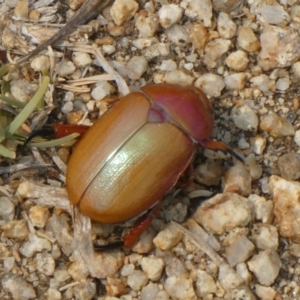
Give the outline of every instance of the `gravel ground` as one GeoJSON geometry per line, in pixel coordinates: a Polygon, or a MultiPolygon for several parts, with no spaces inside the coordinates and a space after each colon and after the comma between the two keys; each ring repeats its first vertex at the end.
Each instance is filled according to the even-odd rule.
{"type": "MultiPolygon", "coordinates": [[[[122,249],[92,254],[89,241],[90,222],[75,211],[75,216],[71,219],[67,195],[64,187],[66,163],[70,154],[70,147],[46,149],[17,149],[17,157],[13,159],[1,158],[0,237],[0,299],[95,299],[99,300],[198,299],[300,299],[300,223],[299,219],[300,171],[300,143],[298,83],[300,76],[300,6],[297,0],[268,1],[264,0],[235,1],[205,0],[115,0],[98,18],[82,26],[55,50],[51,48],[21,64],[17,64],[2,80],[1,92],[19,101],[27,102],[39,87],[41,70],[52,78],[45,95],[46,108],[30,117],[32,127],[41,125],[50,114],[50,120],[90,125],[117,101],[117,94],[125,94],[147,84],[166,82],[174,84],[195,85],[207,94],[214,106],[215,118],[214,139],[226,142],[245,160],[244,164],[227,155],[199,148],[195,159],[192,180],[182,189],[174,188],[165,198],[162,209],[152,225],[132,249],[122,249]],[[10,84],[10,89],[4,86],[4,80],[10,84]]],[[[72,16],[79,6],[78,1],[70,0],[68,4],[50,1],[0,1],[0,49],[9,52],[8,62],[13,63],[57,31],[57,24],[72,16]]],[[[131,222],[117,226],[93,224],[92,238],[115,238],[131,226],[131,222]]],[[[11,141],[11,148],[17,146],[11,141]]]]}

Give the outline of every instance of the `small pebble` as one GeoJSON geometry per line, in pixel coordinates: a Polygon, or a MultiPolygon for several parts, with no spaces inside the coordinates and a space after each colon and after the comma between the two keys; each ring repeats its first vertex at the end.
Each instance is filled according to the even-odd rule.
{"type": "Polygon", "coordinates": [[[164,266],[164,262],[161,258],[151,257],[143,257],[141,264],[142,269],[150,280],[155,281],[159,280],[161,278],[161,274],[163,270],[164,266]]]}
{"type": "Polygon", "coordinates": [[[29,233],[29,238],[27,242],[23,243],[19,250],[19,251],[23,256],[28,257],[32,257],[36,252],[40,252],[45,249],[46,250],[50,251],[51,249],[51,243],[47,240],[43,238],[40,238],[33,233],[29,233]]]}
{"type": "Polygon", "coordinates": [[[101,100],[105,97],[111,94],[112,90],[112,87],[107,81],[103,80],[98,80],[96,84],[92,91],[91,90],[91,95],[96,101],[100,101],[101,100]]]}
{"type": "Polygon", "coordinates": [[[225,85],[223,77],[212,73],[206,73],[198,78],[195,83],[195,86],[199,88],[206,94],[209,96],[215,97],[219,97],[220,96],[223,89],[224,89],[225,85]]]}
{"type": "Polygon", "coordinates": [[[51,254],[47,253],[38,253],[35,257],[35,261],[37,265],[37,270],[47,276],[52,276],[54,272],[55,266],[55,262],[51,254]]]}
{"type": "Polygon", "coordinates": [[[223,178],[224,191],[227,192],[235,192],[245,196],[248,196],[251,192],[251,182],[252,180],[250,172],[247,170],[245,165],[239,162],[238,163],[230,168],[229,169],[225,174],[223,178]]]}
{"type": "Polygon", "coordinates": [[[165,30],[168,39],[174,44],[180,46],[185,46],[188,42],[189,44],[189,34],[187,30],[182,26],[178,24],[175,24],[165,30]]]}
{"type": "Polygon", "coordinates": [[[240,235],[242,236],[239,236],[227,247],[225,255],[227,259],[230,266],[235,267],[236,265],[245,261],[252,255],[255,249],[255,248],[254,244],[244,235],[240,235]]]}
{"type": "Polygon", "coordinates": [[[162,6],[158,12],[159,21],[162,27],[164,28],[168,28],[180,20],[181,20],[183,11],[182,8],[175,4],[168,4],[166,5],[162,5],[162,6]]]}
{"type": "Polygon", "coordinates": [[[145,231],[143,232],[136,244],[132,247],[132,251],[143,254],[143,253],[147,253],[151,251],[154,247],[153,240],[155,237],[157,233],[152,227],[150,227],[145,231]]]}
{"type": "Polygon", "coordinates": [[[194,48],[200,51],[203,51],[209,38],[207,30],[202,22],[201,23],[197,23],[193,24],[189,31],[190,36],[190,40],[194,48]]]}
{"type": "Polygon", "coordinates": [[[127,285],[131,288],[136,291],[138,291],[147,284],[148,280],[147,276],[143,271],[137,270],[135,270],[128,276],[127,281],[127,285]]]}
{"type": "Polygon", "coordinates": [[[247,262],[249,268],[254,274],[261,285],[269,286],[270,285],[274,282],[278,275],[281,267],[281,261],[276,251],[272,250],[263,250],[265,251],[260,251],[257,255],[253,256],[248,263],[247,262]]]}
{"type": "Polygon", "coordinates": [[[218,31],[221,37],[225,39],[231,39],[235,36],[237,28],[237,26],[232,20],[228,14],[224,12],[220,12],[220,13],[218,17],[217,24],[218,31]]]}
{"type": "Polygon", "coordinates": [[[194,78],[193,76],[186,72],[181,70],[177,70],[173,71],[170,71],[165,74],[164,78],[165,82],[172,84],[191,85],[193,84],[194,78]]]}
{"type": "Polygon", "coordinates": [[[260,123],[260,129],[267,132],[271,135],[275,137],[284,136],[293,136],[295,132],[294,128],[290,121],[275,114],[274,112],[270,111],[267,115],[263,116],[260,123]]]}
{"type": "Polygon", "coordinates": [[[177,69],[177,65],[175,61],[170,59],[168,60],[162,60],[161,64],[159,68],[162,71],[173,71],[177,69]]]}
{"type": "Polygon", "coordinates": [[[102,49],[104,52],[105,53],[109,55],[114,53],[115,51],[116,53],[116,47],[113,45],[104,45],[103,44],[102,49]]]}
{"type": "Polygon", "coordinates": [[[250,140],[251,148],[254,153],[258,155],[262,155],[264,151],[266,144],[266,139],[264,137],[260,136],[255,136],[257,137],[251,137],[250,140]]]}
{"type": "Polygon", "coordinates": [[[265,250],[270,249],[277,250],[279,245],[279,240],[278,231],[276,227],[272,225],[262,224],[254,224],[253,227],[251,236],[256,246],[260,249],[265,250]]]}
{"type": "Polygon", "coordinates": [[[239,47],[248,52],[254,52],[260,49],[260,43],[255,35],[253,31],[250,27],[241,27],[238,32],[237,44],[238,46],[239,47]]]}
{"type": "Polygon", "coordinates": [[[14,217],[15,213],[15,206],[8,196],[3,196],[1,197],[0,198],[0,220],[8,221],[12,221],[14,217]]]}
{"type": "Polygon", "coordinates": [[[113,296],[118,296],[123,295],[127,293],[126,280],[117,278],[112,278],[110,277],[106,279],[107,283],[106,284],[106,290],[108,295],[113,296]]]}
{"type": "Polygon", "coordinates": [[[298,157],[293,153],[288,153],[281,156],[278,161],[278,165],[280,172],[282,178],[289,180],[296,180],[300,178],[300,161],[298,157]]]}
{"type": "Polygon", "coordinates": [[[15,7],[14,12],[14,16],[18,18],[18,19],[20,18],[24,19],[28,19],[29,7],[29,3],[26,1],[19,1],[15,7]]]}
{"type": "Polygon", "coordinates": [[[276,175],[272,175],[269,180],[270,191],[273,197],[274,209],[274,213],[277,220],[280,233],[283,236],[293,240],[295,242],[300,243],[300,234],[298,229],[299,225],[299,216],[300,206],[299,201],[300,187],[300,183],[296,181],[288,181],[276,175]]]}
{"type": "Polygon", "coordinates": [[[262,92],[267,94],[269,92],[274,90],[275,85],[275,81],[271,79],[266,74],[262,74],[251,78],[250,81],[253,85],[253,86],[258,88],[262,92]]]}
{"type": "Polygon", "coordinates": [[[208,159],[204,164],[198,165],[195,171],[196,180],[199,182],[204,184],[208,186],[215,186],[219,184],[221,180],[221,177],[223,173],[223,169],[221,163],[221,161],[219,161],[208,159]]]}
{"type": "Polygon", "coordinates": [[[133,56],[129,61],[126,66],[128,69],[128,77],[131,79],[136,80],[140,79],[143,74],[147,71],[148,67],[148,62],[145,57],[141,56],[133,56]]]}
{"type": "Polygon", "coordinates": [[[72,56],[73,63],[78,67],[84,67],[89,66],[92,62],[92,60],[89,54],[88,53],[80,52],[74,52],[72,56]]]}
{"type": "Polygon", "coordinates": [[[159,300],[162,298],[158,298],[157,295],[158,294],[160,290],[157,284],[150,283],[142,288],[141,293],[141,300],[151,300],[155,299],[159,300]]]}
{"type": "Polygon", "coordinates": [[[37,205],[32,207],[31,207],[29,211],[29,218],[33,226],[40,228],[44,228],[48,219],[50,215],[49,212],[49,208],[37,205]]]}
{"type": "Polygon", "coordinates": [[[155,34],[158,28],[159,24],[157,16],[154,14],[148,14],[148,16],[143,15],[145,14],[140,14],[135,20],[135,26],[136,28],[139,32],[139,37],[153,37],[155,34]]]}
{"type": "Polygon", "coordinates": [[[50,67],[50,62],[49,57],[48,57],[44,55],[40,55],[36,57],[32,60],[32,61],[30,65],[32,69],[33,69],[37,72],[43,71],[44,70],[48,70],[50,67]]]}
{"type": "Polygon", "coordinates": [[[205,51],[204,62],[208,67],[213,68],[217,66],[217,62],[219,58],[220,59],[222,55],[228,52],[231,45],[231,41],[224,39],[219,38],[211,41],[206,44],[205,51]]]}
{"type": "Polygon", "coordinates": [[[74,293],[76,296],[76,300],[92,300],[95,296],[97,294],[96,291],[96,284],[90,280],[88,280],[84,282],[81,282],[78,284],[74,286],[74,293]]]}
{"type": "Polygon", "coordinates": [[[264,300],[268,300],[277,299],[275,298],[277,294],[276,290],[270,287],[267,287],[262,285],[256,284],[255,287],[255,292],[259,299],[264,300]]]}
{"type": "Polygon", "coordinates": [[[155,237],[153,241],[156,247],[160,248],[158,249],[166,250],[170,249],[176,245],[178,243],[179,243],[183,236],[183,234],[182,233],[178,231],[170,224],[168,224],[163,230],[159,232],[157,236],[155,237]]]}
{"type": "Polygon", "coordinates": [[[233,228],[247,226],[252,219],[252,207],[248,199],[241,196],[237,194],[231,193],[222,193],[224,194],[219,194],[210,199],[201,205],[193,215],[193,219],[201,225],[207,230],[212,233],[221,234],[227,231],[231,231],[233,228]]]}
{"type": "Polygon", "coordinates": [[[131,19],[137,11],[139,6],[137,2],[133,0],[115,0],[110,10],[111,16],[116,25],[122,25],[127,21],[131,19]]]}
{"type": "Polygon", "coordinates": [[[193,283],[191,278],[186,278],[185,276],[177,277],[173,276],[167,278],[164,284],[164,289],[168,292],[172,299],[181,299],[190,300],[195,299],[195,292],[193,288],[193,283]]]}
{"type": "Polygon", "coordinates": [[[47,292],[48,294],[48,298],[46,299],[51,300],[58,300],[62,299],[62,295],[61,294],[58,290],[53,288],[49,288],[47,292]]]}
{"type": "Polygon", "coordinates": [[[249,284],[253,278],[251,277],[253,277],[250,271],[248,270],[247,265],[246,263],[239,263],[236,267],[237,274],[243,279],[246,284],[249,284]]]}
{"type": "Polygon", "coordinates": [[[284,9],[281,5],[263,5],[261,9],[261,14],[265,21],[270,24],[281,24],[283,25],[290,21],[290,17],[289,15],[284,9]]]}
{"type": "Polygon", "coordinates": [[[185,0],[181,1],[180,5],[184,10],[185,15],[189,18],[198,20],[199,21],[203,21],[205,27],[210,27],[211,25],[213,9],[211,1],[207,0],[194,0],[192,1],[188,0],[185,0]]]}
{"type": "Polygon", "coordinates": [[[237,127],[245,131],[250,131],[256,133],[257,131],[259,121],[256,112],[252,109],[246,104],[242,104],[240,105],[236,105],[232,110],[230,116],[234,123],[236,127],[237,127]]]}
{"type": "Polygon", "coordinates": [[[218,280],[219,280],[221,284],[224,289],[229,290],[236,288],[242,283],[242,278],[240,278],[233,268],[232,268],[227,264],[221,264],[219,268],[218,280]]]}
{"type": "Polygon", "coordinates": [[[276,83],[276,88],[280,91],[285,91],[290,87],[291,83],[290,79],[288,78],[279,78],[276,83]]]}
{"type": "Polygon", "coordinates": [[[56,65],[56,70],[59,76],[64,77],[65,77],[73,73],[76,69],[76,68],[72,61],[62,61],[62,62],[56,65]]]}
{"type": "Polygon", "coordinates": [[[26,80],[24,79],[19,79],[15,80],[10,81],[10,85],[11,93],[16,100],[18,100],[22,102],[28,102],[33,94],[34,90],[33,86],[26,80]]]}
{"type": "Polygon", "coordinates": [[[217,290],[216,284],[212,276],[210,275],[206,272],[201,270],[197,270],[197,271],[196,292],[198,297],[204,297],[209,295],[210,294],[215,294],[217,290]]]}
{"type": "Polygon", "coordinates": [[[155,57],[165,57],[169,55],[170,53],[170,51],[169,44],[161,43],[156,43],[146,48],[144,55],[145,55],[146,59],[150,60],[155,57]]]}
{"type": "Polygon", "coordinates": [[[247,75],[244,73],[236,73],[225,76],[224,79],[225,85],[228,90],[238,91],[242,90],[245,86],[247,78],[247,75]]]}
{"type": "Polygon", "coordinates": [[[237,50],[239,51],[233,52],[227,57],[225,61],[228,67],[236,71],[243,71],[247,69],[249,61],[247,53],[241,50],[237,50]]]}
{"type": "Polygon", "coordinates": [[[11,274],[7,274],[1,279],[2,283],[3,289],[11,294],[13,299],[17,299],[22,300],[32,299],[36,298],[36,293],[31,283],[27,282],[22,276],[18,275],[11,274]]]}
{"type": "Polygon", "coordinates": [[[16,239],[21,241],[26,239],[28,237],[29,233],[29,231],[25,220],[12,220],[3,225],[1,228],[7,238],[16,239]]]}

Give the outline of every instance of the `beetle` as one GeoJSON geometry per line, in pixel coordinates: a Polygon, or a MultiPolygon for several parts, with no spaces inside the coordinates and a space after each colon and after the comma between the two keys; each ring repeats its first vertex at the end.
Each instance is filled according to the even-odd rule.
{"type": "Polygon", "coordinates": [[[119,223],[137,216],[148,210],[148,214],[140,220],[139,224],[123,237],[124,246],[131,247],[143,231],[148,227],[159,210],[163,196],[170,190],[193,161],[197,144],[203,147],[228,152],[239,158],[231,148],[225,144],[210,139],[213,128],[214,119],[210,102],[204,93],[199,89],[193,86],[184,86],[161,83],[142,87],[139,91],[130,93],[123,98],[89,128],[75,147],[68,164],[66,178],[66,186],[69,198],[72,204],[77,205],[80,211],[94,221],[102,223],[119,223]]]}

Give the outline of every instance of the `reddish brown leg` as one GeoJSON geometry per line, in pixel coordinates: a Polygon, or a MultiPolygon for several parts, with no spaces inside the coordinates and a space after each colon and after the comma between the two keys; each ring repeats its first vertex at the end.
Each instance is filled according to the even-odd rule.
{"type": "Polygon", "coordinates": [[[139,219],[134,227],[127,233],[123,236],[123,238],[124,246],[130,248],[134,245],[137,240],[141,235],[151,224],[153,220],[156,216],[158,213],[160,209],[162,204],[162,200],[160,200],[144,215],[139,219]]]}
{"type": "Polygon", "coordinates": [[[229,153],[237,159],[242,162],[244,162],[244,160],[234,151],[227,145],[225,143],[218,141],[209,140],[205,140],[201,142],[201,145],[205,148],[213,150],[219,150],[223,152],[229,153]]]}
{"type": "Polygon", "coordinates": [[[54,138],[61,138],[69,135],[73,133],[78,133],[80,134],[79,138],[83,136],[89,128],[89,126],[81,125],[77,125],[63,124],[55,123],[57,124],[53,124],[52,127],[54,129],[55,133],[54,138]]]}
{"type": "Polygon", "coordinates": [[[73,133],[78,133],[80,134],[78,138],[79,139],[84,135],[89,128],[89,126],[81,125],[71,125],[61,124],[57,123],[52,125],[46,126],[38,130],[35,130],[30,133],[25,139],[24,146],[30,142],[34,137],[39,136],[44,137],[42,138],[56,139],[64,137],[69,135],[73,133]]]}

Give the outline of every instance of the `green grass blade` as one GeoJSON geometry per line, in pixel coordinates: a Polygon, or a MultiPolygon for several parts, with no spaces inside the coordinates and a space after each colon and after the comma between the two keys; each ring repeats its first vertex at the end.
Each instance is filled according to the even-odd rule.
{"type": "Polygon", "coordinates": [[[14,159],[16,158],[16,154],[15,152],[10,150],[1,144],[0,145],[0,156],[2,156],[8,158],[14,159]]]}
{"type": "Polygon", "coordinates": [[[70,142],[76,139],[80,134],[78,133],[74,133],[65,137],[48,141],[42,142],[33,142],[29,144],[31,146],[29,147],[46,148],[60,146],[63,144],[70,142]]]}
{"type": "Polygon", "coordinates": [[[37,106],[42,99],[43,98],[48,86],[50,79],[49,77],[44,77],[41,85],[38,90],[35,94],[19,114],[11,123],[6,129],[6,135],[9,136],[13,135],[21,126],[27,119],[37,106]]]}
{"type": "Polygon", "coordinates": [[[4,102],[12,106],[16,106],[18,108],[24,108],[26,105],[26,103],[22,102],[19,101],[6,96],[0,94],[0,99],[4,102]]]}

